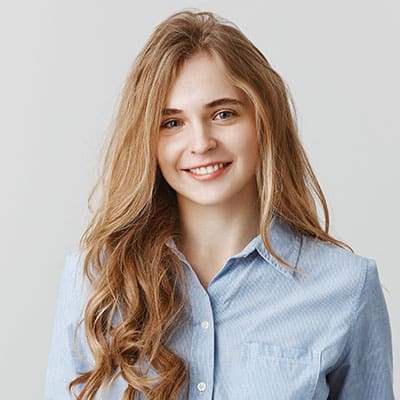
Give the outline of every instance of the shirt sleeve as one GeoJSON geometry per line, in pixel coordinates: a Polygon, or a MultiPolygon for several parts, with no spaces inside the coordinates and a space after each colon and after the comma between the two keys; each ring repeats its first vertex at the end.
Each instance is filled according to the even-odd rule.
{"type": "Polygon", "coordinates": [[[377,400],[394,400],[393,385],[392,358],[392,348],[391,331],[388,313],[378,274],[376,263],[372,260],[368,260],[368,264],[366,268],[364,285],[361,291],[348,342],[340,365],[327,376],[330,391],[329,400],[377,400]]]}
{"type": "Polygon", "coordinates": [[[59,287],[55,316],[53,325],[53,329],[46,374],[45,387],[45,400],[60,400],[73,399],[74,397],[68,393],[68,386],[71,381],[78,376],[79,363],[79,359],[73,345],[72,340],[76,324],[80,320],[83,307],[83,291],[81,274],[78,274],[79,256],[77,253],[72,253],[67,256],[59,287]]]}

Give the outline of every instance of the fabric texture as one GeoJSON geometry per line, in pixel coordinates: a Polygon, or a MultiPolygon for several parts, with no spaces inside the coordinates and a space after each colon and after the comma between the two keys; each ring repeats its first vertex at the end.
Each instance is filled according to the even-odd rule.
{"type": "MultiPolygon", "coordinates": [[[[306,400],[310,399],[365,400],[393,400],[391,328],[375,261],[359,256],[339,247],[299,235],[280,219],[274,218],[271,228],[271,245],[281,257],[296,268],[293,272],[277,262],[265,248],[260,236],[255,237],[242,251],[227,260],[205,290],[188,262],[171,241],[169,245],[184,263],[190,298],[190,317],[182,325],[169,344],[170,348],[186,360],[190,378],[188,384],[188,399],[217,400],[306,400]]],[[[88,283],[82,279],[82,258],[76,251],[68,256],[61,280],[46,378],[46,400],[73,399],[67,393],[67,385],[78,373],[89,369],[93,362],[82,327],[78,330],[77,341],[73,341],[74,328],[81,317],[89,292],[88,283]]],[[[107,400],[121,399],[127,383],[120,377],[111,386],[95,398],[107,400]]]]}

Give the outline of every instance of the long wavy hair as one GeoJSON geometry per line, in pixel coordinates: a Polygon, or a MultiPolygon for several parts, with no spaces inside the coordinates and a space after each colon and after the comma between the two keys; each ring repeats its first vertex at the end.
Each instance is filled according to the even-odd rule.
{"type": "Polygon", "coordinates": [[[247,95],[255,110],[260,154],[260,162],[256,177],[259,196],[260,216],[259,229],[264,244],[274,257],[289,268],[293,268],[275,252],[270,243],[269,228],[274,215],[278,215],[301,234],[341,246],[346,245],[329,235],[329,215],[326,201],[299,139],[294,107],[286,85],[264,56],[234,24],[210,12],[185,11],[174,14],[158,25],[137,57],[124,86],[112,134],[106,148],[102,173],[89,198],[89,202],[100,192],[92,219],[81,239],[81,247],[84,252],[84,275],[90,283],[91,291],[82,319],[88,344],[94,360],[93,368],[80,375],[70,383],[70,390],[78,389],[77,400],[91,400],[105,387],[121,376],[128,383],[122,399],[132,400],[140,393],[150,400],[176,399],[185,391],[188,375],[186,362],[169,348],[168,343],[181,321],[186,318],[188,300],[182,263],[168,245],[168,239],[179,238],[179,223],[175,193],[165,181],[157,165],[156,144],[168,92],[183,64],[192,56],[200,52],[207,52],[223,61],[232,83],[247,95]],[[323,214],[323,225],[318,214],[319,205],[323,214]]]}

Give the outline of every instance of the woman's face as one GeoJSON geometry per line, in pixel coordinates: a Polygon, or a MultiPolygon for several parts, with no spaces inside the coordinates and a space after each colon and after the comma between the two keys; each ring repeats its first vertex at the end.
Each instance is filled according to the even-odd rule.
{"type": "Polygon", "coordinates": [[[205,53],[199,53],[190,58],[184,65],[169,91],[160,130],[157,149],[158,164],[165,179],[176,192],[179,206],[189,202],[204,206],[219,205],[233,201],[245,206],[246,202],[253,205],[257,195],[255,176],[258,160],[258,144],[254,109],[244,93],[229,82],[225,68],[219,58],[212,57],[205,53]]]}

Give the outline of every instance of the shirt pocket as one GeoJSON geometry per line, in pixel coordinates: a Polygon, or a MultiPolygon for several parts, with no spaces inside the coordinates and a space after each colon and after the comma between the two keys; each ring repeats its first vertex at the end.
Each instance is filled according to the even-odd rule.
{"type": "Polygon", "coordinates": [[[243,392],[245,397],[254,400],[306,400],[313,399],[314,394],[320,371],[320,352],[307,349],[296,348],[274,345],[263,342],[248,342],[243,344],[241,350],[242,382],[243,384],[241,392],[243,392]]]}

